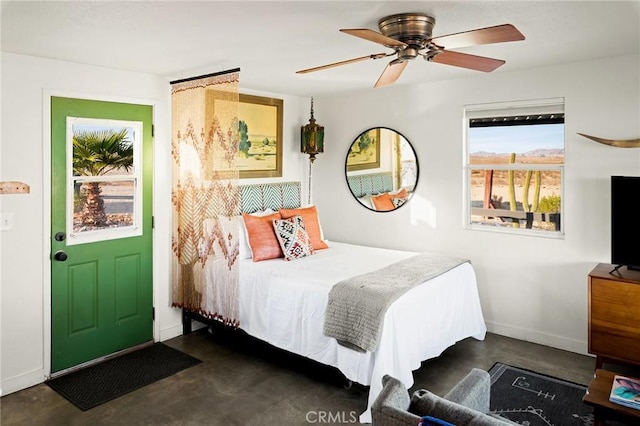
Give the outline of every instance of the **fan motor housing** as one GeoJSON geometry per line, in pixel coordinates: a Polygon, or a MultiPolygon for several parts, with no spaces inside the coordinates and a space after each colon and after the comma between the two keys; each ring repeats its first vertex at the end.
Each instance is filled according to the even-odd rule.
{"type": "Polygon", "coordinates": [[[387,16],[378,22],[378,26],[382,34],[393,39],[401,41],[407,44],[424,47],[426,43],[432,36],[432,31],[435,24],[435,19],[425,14],[417,13],[405,13],[387,16]]]}

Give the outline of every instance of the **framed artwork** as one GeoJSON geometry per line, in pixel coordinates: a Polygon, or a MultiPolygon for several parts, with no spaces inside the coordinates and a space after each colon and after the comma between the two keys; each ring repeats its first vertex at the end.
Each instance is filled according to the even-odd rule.
{"type": "Polygon", "coordinates": [[[348,171],[353,171],[380,168],[380,128],[375,128],[362,133],[353,142],[348,153],[346,167],[348,171]]]}
{"type": "Polygon", "coordinates": [[[283,100],[244,94],[239,94],[239,139],[238,162],[240,178],[282,177],[283,100]]]}

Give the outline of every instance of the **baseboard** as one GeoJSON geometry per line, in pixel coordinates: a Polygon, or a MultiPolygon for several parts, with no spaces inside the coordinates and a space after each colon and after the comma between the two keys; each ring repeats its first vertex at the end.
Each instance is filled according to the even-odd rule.
{"type": "MultiPolygon", "coordinates": [[[[173,326],[160,330],[159,341],[163,342],[164,341],[177,337],[183,334],[183,329],[182,324],[178,324],[173,326]]],[[[201,323],[197,321],[193,321],[192,327],[192,331],[195,331],[205,327],[206,325],[201,323]]]]}
{"type": "Polygon", "coordinates": [[[160,330],[159,341],[165,341],[178,336],[182,335],[183,327],[182,329],[182,324],[179,324],[166,328],[160,330]]]}
{"type": "Polygon", "coordinates": [[[44,369],[39,369],[31,372],[19,375],[2,381],[0,385],[0,396],[4,396],[39,384],[45,381],[44,369]]]}
{"type": "MultiPolygon", "coordinates": [[[[44,369],[39,369],[31,372],[19,375],[12,378],[5,379],[0,382],[0,396],[4,396],[36,385],[44,382],[45,378],[44,369]]],[[[182,335],[182,324],[178,324],[173,326],[160,330],[160,341],[165,341],[178,336],[182,335]]],[[[199,323],[194,323],[193,329],[194,331],[205,326],[199,323]]]]}
{"type": "Polygon", "coordinates": [[[588,343],[585,341],[581,341],[564,337],[527,329],[490,321],[485,321],[488,331],[492,333],[521,340],[572,352],[584,355],[588,355],[588,343]]]}

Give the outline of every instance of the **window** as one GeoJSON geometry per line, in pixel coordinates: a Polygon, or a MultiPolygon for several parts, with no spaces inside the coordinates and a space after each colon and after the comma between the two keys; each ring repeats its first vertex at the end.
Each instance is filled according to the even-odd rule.
{"type": "Polygon", "coordinates": [[[140,184],[141,178],[142,122],[72,117],[67,117],[67,201],[66,226],[69,245],[142,235],[141,217],[142,188],[140,184]]]}
{"type": "Polygon", "coordinates": [[[466,228],[559,237],[563,234],[562,218],[563,169],[564,161],[564,99],[551,99],[539,101],[466,106],[465,111],[466,141],[465,157],[466,205],[466,228]]]}

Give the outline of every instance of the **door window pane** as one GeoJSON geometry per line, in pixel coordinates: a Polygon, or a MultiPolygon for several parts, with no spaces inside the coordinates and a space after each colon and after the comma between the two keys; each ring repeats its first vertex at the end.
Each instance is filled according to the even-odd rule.
{"type": "Polygon", "coordinates": [[[141,167],[142,122],[67,117],[67,232],[69,236],[68,245],[141,235],[141,201],[142,189],[139,184],[141,167]]]}
{"type": "Polygon", "coordinates": [[[77,233],[112,228],[130,227],[134,225],[134,214],[135,180],[111,181],[95,181],[83,182],[76,179],[74,183],[74,211],[73,232],[77,233]]]}

